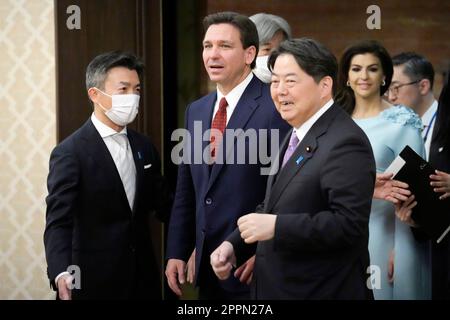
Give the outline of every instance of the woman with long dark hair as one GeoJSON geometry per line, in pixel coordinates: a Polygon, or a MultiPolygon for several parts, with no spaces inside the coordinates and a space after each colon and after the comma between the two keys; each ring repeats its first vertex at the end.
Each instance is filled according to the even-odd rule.
{"type": "MultiPolygon", "coordinates": [[[[420,119],[411,109],[404,106],[393,106],[386,101],[382,97],[389,87],[392,78],[393,68],[391,59],[385,48],[377,42],[369,40],[359,42],[345,50],[341,58],[339,70],[337,102],[352,116],[354,120],[364,131],[370,140],[376,161],[377,173],[382,174],[407,144],[422,156],[425,152],[420,130],[422,126],[420,119]]],[[[369,225],[369,250],[371,262],[371,282],[375,299],[430,299],[430,288],[429,269],[426,246],[415,241],[409,226],[396,218],[394,205],[387,200],[373,199],[371,214],[369,225]]]]}

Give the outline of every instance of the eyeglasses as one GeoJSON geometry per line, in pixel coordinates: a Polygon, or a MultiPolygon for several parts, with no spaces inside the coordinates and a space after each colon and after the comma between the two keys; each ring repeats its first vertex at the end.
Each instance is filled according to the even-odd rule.
{"type": "Polygon", "coordinates": [[[394,95],[398,95],[399,90],[401,87],[410,85],[415,84],[421,81],[422,80],[415,80],[417,81],[408,82],[410,83],[400,84],[396,85],[389,88],[386,91],[384,95],[387,96],[391,93],[394,95]]]}

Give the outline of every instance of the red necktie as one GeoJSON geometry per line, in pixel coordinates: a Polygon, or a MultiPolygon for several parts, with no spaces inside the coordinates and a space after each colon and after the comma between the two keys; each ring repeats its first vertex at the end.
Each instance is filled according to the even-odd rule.
{"type": "Polygon", "coordinates": [[[214,162],[217,155],[217,147],[220,145],[226,125],[227,121],[227,114],[226,109],[228,104],[224,96],[219,103],[219,108],[214,117],[212,124],[211,129],[215,129],[219,131],[211,131],[210,142],[211,158],[214,162]]]}

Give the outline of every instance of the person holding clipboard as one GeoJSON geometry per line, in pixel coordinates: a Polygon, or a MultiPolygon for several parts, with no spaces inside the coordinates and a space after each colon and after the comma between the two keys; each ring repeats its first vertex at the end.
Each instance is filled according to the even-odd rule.
{"type": "MultiPolygon", "coordinates": [[[[449,71],[447,69],[444,86],[440,95],[439,100],[435,127],[430,148],[429,158],[429,162],[431,166],[437,169],[434,174],[430,174],[430,184],[434,191],[439,195],[439,199],[443,202],[443,212],[450,215],[450,132],[450,104],[449,71]]],[[[432,299],[450,299],[450,235],[448,234],[438,238],[434,238],[432,244],[432,299]],[[437,240],[440,240],[438,244],[437,240]]],[[[413,209],[418,205],[413,194],[409,199],[402,204],[397,206],[396,213],[399,218],[415,227],[413,229],[415,234],[424,235],[422,228],[415,223],[411,216],[413,209]]]]}

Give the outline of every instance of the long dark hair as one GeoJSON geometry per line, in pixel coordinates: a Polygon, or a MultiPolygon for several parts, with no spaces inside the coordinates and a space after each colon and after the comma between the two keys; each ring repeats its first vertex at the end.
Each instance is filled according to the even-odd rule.
{"type": "Polygon", "coordinates": [[[450,146],[450,96],[449,79],[450,67],[446,72],[444,83],[439,99],[438,104],[437,115],[435,127],[433,135],[433,141],[439,142],[444,148],[448,153],[450,146]]]}
{"type": "Polygon", "coordinates": [[[388,89],[391,83],[393,72],[393,68],[392,61],[388,52],[380,43],[374,40],[363,40],[347,48],[340,59],[338,77],[338,89],[335,97],[335,101],[344,108],[345,111],[351,115],[353,113],[355,106],[355,98],[354,93],[351,87],[347,86],[348,76],[352,58],[356,55],[370,53],[379,58],[384,76],[385,76],[385,84],[380,87],[380,96],[382,96],[388,89]]]}

